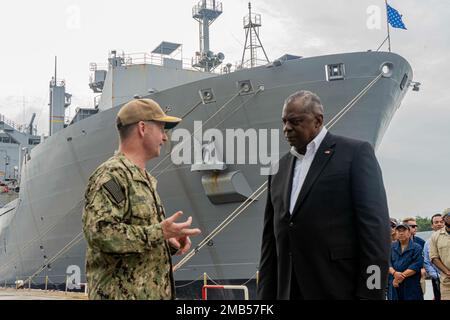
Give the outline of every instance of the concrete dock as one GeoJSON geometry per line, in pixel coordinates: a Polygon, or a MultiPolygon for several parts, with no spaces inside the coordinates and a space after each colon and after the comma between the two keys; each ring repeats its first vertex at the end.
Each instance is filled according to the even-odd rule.
{"type": "MultiPolygon", "coordinates": [[[[33,289],[17,289],[19,290],[8,288],[0,288],[0,300],[88,300],[87,294],[74,292],[54,291],[37,290],[33,289]]],[[[431,282],[430,280],[426,280],[426,289],[424,297],[425,300],[433,300],[433,292],[431,282]]]]}
{"type": "Polygon", "coordinates": [[[0,300],[88,300],[87,296],[83,293],[70,292],[58,291],[47,291],[43,290],[27,289],[21,289],[17,290],[8,288],[9,289],[0,288],[0,300]]]}

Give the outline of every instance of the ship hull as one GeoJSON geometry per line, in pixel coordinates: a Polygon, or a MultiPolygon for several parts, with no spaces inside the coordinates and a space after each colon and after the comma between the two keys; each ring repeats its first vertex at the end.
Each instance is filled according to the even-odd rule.
{"type": "MultiPolygon", "coordinates": [[[[381,66],[388,61],[393,67],[392,74],[382,78],[329,130],[334,133],[368,141],[377,147],[394,114],[407,91],[408,85],[400,87],[405,75],[412,80],[412,70],[407,61],[396,54],[367,52],[334,55],[287,61],[278,66],[248,69],[175,87],[152,95],[162,106],[171,105],[173,115],[183,115],[200,102],[199,89],[213,89],[216,102],[209,104],[201,104],[178,126],[193,132],[194,120],[205,122],[227,102],[226,107],[205,125],[204,130],[218,126],[220,130],[237,128],[272,129],[280,130],[278,158],[282,156],[290,149],[281,133],[281,110],[285,97],[300,89],[313,91],[319,95],[325,107],[325,123],[332,118],[380,74],[381,66]],[[327,81],[325,65],[344,62],[346,70],[345,80],[327,81]],[[237,95],[237,82],[249,79],[256,94],[237,95]]],[[[80,282],[85,282],[85,255],[86,245],[81,233],[81,216],[85,186],[92,171],[101,163],[110,157],[118,147],[115,119],[119,106],[101,112],[62,130],[34,148],[23,167],[20,195],[14,210],[0,213],[1,250],[0,255],[0,282],[14,283],[15,279],[25,279],[33,274],[33,284],[43,284],[47,275],[51,283],[65,283],[67,275],[73,272],[68,266],[79,266],[81,273],[80,282]],[[76,236],[81,240],[71,245],[76,236]]],[[[259,261],[265,199],[265,193],[237,219],[175,273],[176,280],[184,283],[202,278],[204,273],[218,282],[228,280],[244,281],[255,277],[259,261]]],[[[213,204],[206,194],[201,181],[206,172],[192,172],[190,165],[172,165],[170,158],[153,170],[162,158],[173,147],[173,143],[163,148],[161,157],[150,162],[148,168],[158,179],[158,189],[168,214],[181,210],[193,217],[195,225],[204,230],[201,237],[193,239],[194,245],[221,223],[241,202],[213,204]]],[[[227,171],[240,171],[254,192],[268,177],[260,174],[260,165],[227,164],[227,171]]]]}

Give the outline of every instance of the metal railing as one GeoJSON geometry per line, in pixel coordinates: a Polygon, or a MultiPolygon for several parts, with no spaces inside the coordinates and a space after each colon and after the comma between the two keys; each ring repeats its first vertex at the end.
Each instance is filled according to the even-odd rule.
{"type": "Polygon", "coordinates": [[[98,70],[108,70],[108,64],[104,63],[98,64],[100,63],[90,63],[89,66],[89,70],[92,72],[94,72],[98,70]]]}
{"type": "Polygon", "coordinates": [[[245,16],[243,19],[243,24],[244,28],[250,26],[250,22],[256,27],[260,27],[261,25],[261,15],[259,14],[254,14],[254,13],[250,16],[245,16]]]}
{"type": "Polygon", "coordinates": [[[0,282],[0,289],[7,290],[12,290],[24,292],[29,292],[33,291],[33,293],[41,295],[53,294],[66,295],[78,295],[82,298],[86,299],[88,294],[88,287],[87,283],[78,283],[76,290],[73,290],[69,284],[69,275],[57,275],[53,277],[53,281],[47,276],[37,276],[33,278],[29,277],[21,277],[25,279],[24,281],[18,276],[14,282],[10,282],[4,281],[0,282]],[[65,278],[65,283],[58,280],[55,280],[55,278],[65,278]],[[41,278],[38,285],[34,280],[38,279],[41,278]]]}
{"type": "MultiPolygon", "coordinates": [[[[144,52],[140,52],[136,53],[123,54],[124,64],[126,66],[144,64],[148,64],[160,66],[164,66],[164,59],[171,59],[170,57],[166,57],[160,54],[156,54],[144,52]]],[[[189,70],[196,70],[191,66],[191,62],[189,59],[185,59],[181,58],[182,59],[173,59],[176,60],[182,61],[182,68],[189,70]]]]}
{"type": "Polygon", "coordinates": [[[207,289],[213,289],[232,290],[242,290],[244,293],[244,300],[249,300],[249,292],[247,287],[242,285],[204,285],[202,288],[202,300],[207,300],[207,289]]]}
{"type": "Polygon", "coordinates": [[[55,87],[60,87],[65,86],[65,80],[59,80],[52,78],[50,82],[51,86],[53,87],[57,86],[55,87]]]}
{"type": "Polygon", "coordinates": [[[2,122],[8,125],[18,131],[21,132],[23,131],[25,127],[24,125],[20,125],[9,119],[4,116],[5,115],[0,114],[0,122],[2,122]]]}
{"type": "MultiPolygon", "coordinates": [[[[183,70],[187,70],[199,72],[203,72],[198,68],[192,66],[202,57],[187,58],[183,58],[179,59],[173,58],[159,54],[145,52],[129,53],[125,53],[116,53],[115,57],[122,58],[123,64],[125,66],[139,65],[148,64],[160,66],[164,66],[164,60],[165,58],[177,60],[181,60],[183,70]]],[[[236,62],[233,64],[228,64],[228,67],[226,64],[222,63],[219,67],[209,73],[220,74],[224,74],[232,72],[239,70],[243,68],[240,64],[240,62],[236,62]]],[[[95,72],[97,70],[108,70],[108,66],[104,64],[90,63],[89,68],[91,72],[95,72]]],[[[267,64],[267,61],[260,60],[262,61],[257,66],[267,64]]],[[[90,81],[93,82],[93,76],[91,75],[90,81]]],[[[247,68],[247,65],[243,66],[247,68]]]]}
{"type": "MultiPolygon", "coordinates": [[[[164,58],[172,59],[169,57],[167,57],[160,54],[156,54],[144,52],[138,52],[136,53],[125,53],[117,54],[116,57],[122,58],[124,67],[125,66],[139,65],[148,64],[160,66],[164,66],[164,58]]],[[[183,58],[181,59],[173,59],[176,60],[181,60],[183,70],[197,71],[197,72],[201,71],[191,65],[194,63],[192,59],[187,59],[183,58]]],[[[221,74],[227,73],[229,72],[224,72],[223,68],[218,68],[210,73],[221,74]]],[[[95,71],[100,66],[94,63],[90,63],[90,71],[95,71]]],[[[234,68],[237,69],[237,67],[234,68]]]]}
{"type": "Polygon", "coordinates": [[[235,285],[226,284],[222,284],[218,283],[211,278],[209,276],[206,272],[203,275],[202,298],[202,300],[207,300],[207,289],[211,289],[232,290],[242,290],[244,294],[244,300],[249,300],[249,291],[247,286],[250,281],[254,279],[256,280],[256,285],[258,288],[259,282],[259,271],[255,271],[257,272],[248,279],[248,280],[241,284],[235,285]],[[212,284],[208,284],[208,280],[212,282],[212,284]]]}
{"type": "Polygon", "coordinates": [[[252,68],[267,65],[268,63],[265,59],[261,59],[255,58],[252,62],[252,59],[250,58],[246,60],[245,60],[243,64],[239,64],[236,68],[236,70],[237,70],[252,68]]]}
{"type": "Polygon", "coordinates": [[[223,7],[221,2],[214,0],[207,0],[204,2],[205,1],[200,1],[197,5],[193,7],[192,12],[193,17],[195,17],[199,15],[201,10],[207,10],[216,11],[222,13],[223,11],[223,7]]]}
{"type": "MultiPolygon", "coordinates": [[[[76,284],[78,288],[72,289],[69,281],[70,276],[66,274],[62,275],[52,275],[52,279],[48,276],[20,277],[16,277],[16,280],[12,282],[0,281],[0,289],[7,290],[12,290],[24,292],[31,291],[37,294],[48,294],[71,295],[76,294],[85,299],[87,298],[89,292],[88,283],[78,283],[76,284]]],[[[249,279],[242,283],[234,285],[226,284],[221,284],[214,280],[205,272],[187,284],[176,286],[176,288],[181,288],[192,285],[203,278],[202,292],[201,296],[203,300],[207,300],[207,290],[210,289],[237,290],[243,290],[245,300],[249,299],[248,285],[252,280],[256,280],[256,288],[259,284],[259,270],[249,278],[249,279]]]]}

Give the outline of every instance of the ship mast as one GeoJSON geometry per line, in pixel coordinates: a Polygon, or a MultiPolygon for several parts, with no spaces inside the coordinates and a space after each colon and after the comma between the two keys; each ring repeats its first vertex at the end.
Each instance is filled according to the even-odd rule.
{"type": "Polygon", "coordinates": [[[213,70],[222,63],[225,57],[223,53],[214,54],[210,49],[209,27],[222,13],[222,3],[215,0],[203,0],[193,7],[193,18],[199,22],[199,38],[200,50],[192,60],[192,67],[202,69],[206,72],[209,72],[213,70]]]}
{"type": "Polygon", "coordinates": [[[55,72],[54,76],[51,80],[49,86],[49,136],[65,128],[65,124],[64,122],[65,118],[65,110],[71,103],[71,94],[67,93],[64,81],[58,81],[57,76],[57,57],[55,57],[55,72]]]}
{"type": "Polygon", "coordinates": [[[244,26],[246,37],[244,49],[242,57],[241,66],[242,68],[247,65],[254,67],[258,65],[258,61],[257,54],[258,49],[262,49],[267,63],[271,63],[270,62],[263,46],[259,36],[259,28],[262,26],[261,21],[261,15],[252,13],[251,7],[251,3],[249,1],[248,6],[249,12],[248,16],[244,16],[244,26]],[[250,58],[247,60],[245,60],[246,53],[248,50],[250,54],[250,58]]]}

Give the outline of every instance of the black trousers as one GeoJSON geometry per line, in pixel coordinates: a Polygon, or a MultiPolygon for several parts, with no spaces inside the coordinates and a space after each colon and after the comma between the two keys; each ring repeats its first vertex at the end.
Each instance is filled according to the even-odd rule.
{"type": "Polygon", "coordinates": [[[291,272],[291,276],[290,293],[290,300],[304,300],[304,298],[301,292],[295,273],[295,272],[292,268],[291,272]]]}
{"type": "Polygon", "coordinates": [[[434,296],[434,300],[441,300],[440,285],[440,281],[438,277],[437,279],[431,278],[432,285],[433,289],[434,296]]]}

